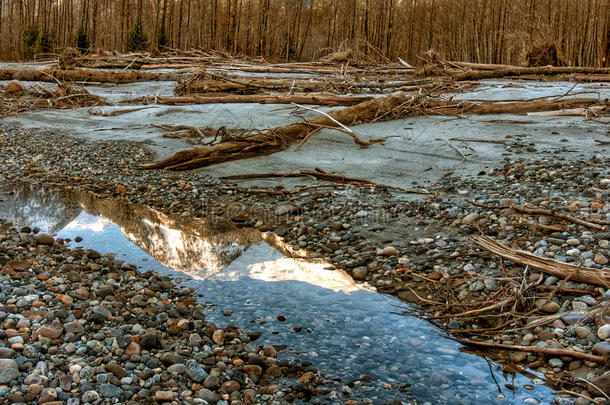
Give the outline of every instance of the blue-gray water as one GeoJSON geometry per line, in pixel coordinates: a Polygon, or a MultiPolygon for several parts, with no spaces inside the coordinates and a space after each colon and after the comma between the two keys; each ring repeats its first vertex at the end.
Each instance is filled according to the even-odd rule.
{"type": "Polygon", "coordinates": [[[407,403],[454,404],[488,404],[552,403],[555,398],[540,379],[531,380],[521,375],[504,375],[500,366],[479,356],[460,351],[460,344],[448,338],[434,326],[416,317],[398,315],[403,304],[391,297],[361,288],[344,273],[325,269],[326,265],[300,261],[283,257],[279,251],[252,235],[236,232],[219,237],[203,223],[181,228],[178,223],[142,207],[135,209],[124,204],[20,186],[10,191],[0,191],[0,217],[20,225],[34,226],[62,238],[84,238],[78,243],[72,241],[70,245],[116,254],[116,258],[135,264],[143,271],[154,270],[183,279],[197,290],[203,302],[212,304],[208,319],[219,324],[231,323],[248,330],[262,332],[259,343],[289,346],[282,356],[298,356],[313,363],[328,378],[337,381],[331,388],[338,391],[336,402],[345,395],[381,404],[395,398],[407,403]],[[358,383],[363,375],[373,377],[369,381],[358,383]]]}

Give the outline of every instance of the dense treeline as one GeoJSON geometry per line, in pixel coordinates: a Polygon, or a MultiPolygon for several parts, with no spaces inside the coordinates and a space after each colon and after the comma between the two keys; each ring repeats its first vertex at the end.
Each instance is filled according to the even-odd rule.
{"type": "Polygon", "coordinates": [[[418,63],[417,55],[428,49],[435,49],[444,59],[488,63],[522,64],[525,52],[533,46],[549,42],[556,43],[567,65],[608,65],[610,57],[610,0],[0,0],[0,59],[27,59],[42,53],[55,51],[67,45],[106,50],[154,50],[164,46],[185,50],[196,48],[265,57],[270,60],[311,60],[337,50],[352,48],[362,57],[388,58],[395,61],[398,56],[412,63],[418,63]]]}

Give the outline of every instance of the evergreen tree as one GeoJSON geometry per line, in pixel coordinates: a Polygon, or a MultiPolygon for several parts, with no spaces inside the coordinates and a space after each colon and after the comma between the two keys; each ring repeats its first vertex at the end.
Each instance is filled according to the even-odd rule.
{"type": "Polygon", "coordinates": [[[129,32],[127,40],[127,50],[131,52],[143,51],[147,48],[148,44],[148,38],[142,27],[142,23],[141,19],[138,19],[135,24],[131,31],[129,32]]]}
{"type": "Polygon", "coordinates": [[[50,35],[46,32],[42,33],[40,33],[40,34],[37,41],[37,51],[43,53],[48,53],[52,52],[53,48],[51,42],[50,35]]]}
{"type": "Polygon", "coordinates": [[[167,47],[169,42],[168,38],[166,34],[164,24],[163,26],[162,24],[157,33],[157,46],[160,51],[163,47],[167,47]]]}
{"type": "Polygon", "coordinates": [[[38,45],[38,41],[40,34],[39,27],[31,25],[25,28],[23,34],[23,38],[24,56],[27,58],[32,58],[37,51],[38,45]]]}
{"type": "Polygon", "coordinates": [[[83,53],[87,52],[90,46],[89,40],[83,27],[80,27],[77,32],[76,35],[76,48],[82,53],[83,53]]]}

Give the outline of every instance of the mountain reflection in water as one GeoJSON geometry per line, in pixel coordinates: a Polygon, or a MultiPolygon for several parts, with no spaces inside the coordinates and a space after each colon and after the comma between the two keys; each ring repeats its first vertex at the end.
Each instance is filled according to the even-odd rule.
{"type": "MultiPolygon", "coordinates": [[[[238,228],[227,222],[168,216],[149,207],[135,205],[119,199],[102,199],[86,193],[64,190],[36,189],[26,184],[18,188],[3,191],[0,206],[0,217],[8,219],[19,226],[39,227],[42,232],[57,233],[59,237],[69,237],[82,236],[88,248],[97,249],[86,242],[93,236],[86,237],[86,233],[109,233],[103,238],[106,250],[117,240],[110,227],[116,225],[125,237],[165,267],[178,271],[198,280],[206,279],[216,275],[254,243],[262,243],[262,235],[257,230],[238,228]]],[[[343,271],[327,271],[328,264],[280,257],[274,260],[261,262],[242,268],[224,271],[218,278],[229,281],[245,277],[266,281],[278,281],[295,280],[334,290],[349,293],[361,288],[343,271]]],[[[96,236],[96,240],[100,244],[100,237],[96,236]]]]}
{"type": "Polygon", "coordinates": [[[0,191],[0,216],[22,226],[38,227],[61,238],[84,237],[81,242],[71,242],[72,246],[98,250],[101,254],[117,253],[117,258],[137,265],[143,270],[151,270],[187,280],[196,292],[223,311],[211,307],[205,318],[220,325],[230,323],[261,333],[259,343],[289,347],[292,353],[280,352],[280,358],[288,358],[296,353],[305,360],[311,361],[336,385],[331,387],[339,392],[348,387],[349,397],[361,399],[370,398],[374,404],[383,404],[397,398],[404,402],[452,405],[465,404],[551,404],[555,399],[541,379],[531,380],[520,374],[509,374],[500,366],[476,355],[463,352],[460,344],[450,339],[430,323],[420,319],[396,314],[402,303],[391,297],[366,290],[342,271],[328,269],[328,264],[287,258],[279,252],[286,250],[275,241],[270,245],[262,241],[270,239],[253,230],[238,229],[227,223],[179,217],[168,217],[150,208],[132,205],[122,200],[103,200],[88,194],[54,190],[18,189],[13,192],[0,191]],[[367,382],[359,381],[367,375],[367,382]]]}

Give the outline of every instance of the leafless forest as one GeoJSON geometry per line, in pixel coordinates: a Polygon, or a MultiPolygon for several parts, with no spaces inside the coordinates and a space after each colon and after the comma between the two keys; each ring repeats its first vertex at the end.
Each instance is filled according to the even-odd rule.
{"type": "Polygon", "coordinates": [[[29,59],[57,51],[66,46],[85,46],[94,50],[124,51],[134,47],[128,40],[141,21],[139,50],[154,51],[165,47],[186,50],[194,48],[263,57],[275,61],[316,59],[334,51],[351,50],[363,58],[379,60],[402,58],[411,63],[417,63],[419,53],[432,48],[445,59],[485,63],[522,64],[528,48],[550,42],[557,46],[566,65],[608,66],[610,48],[610,0],[0,0],[0,58],[6,60],[29,59]]]}

